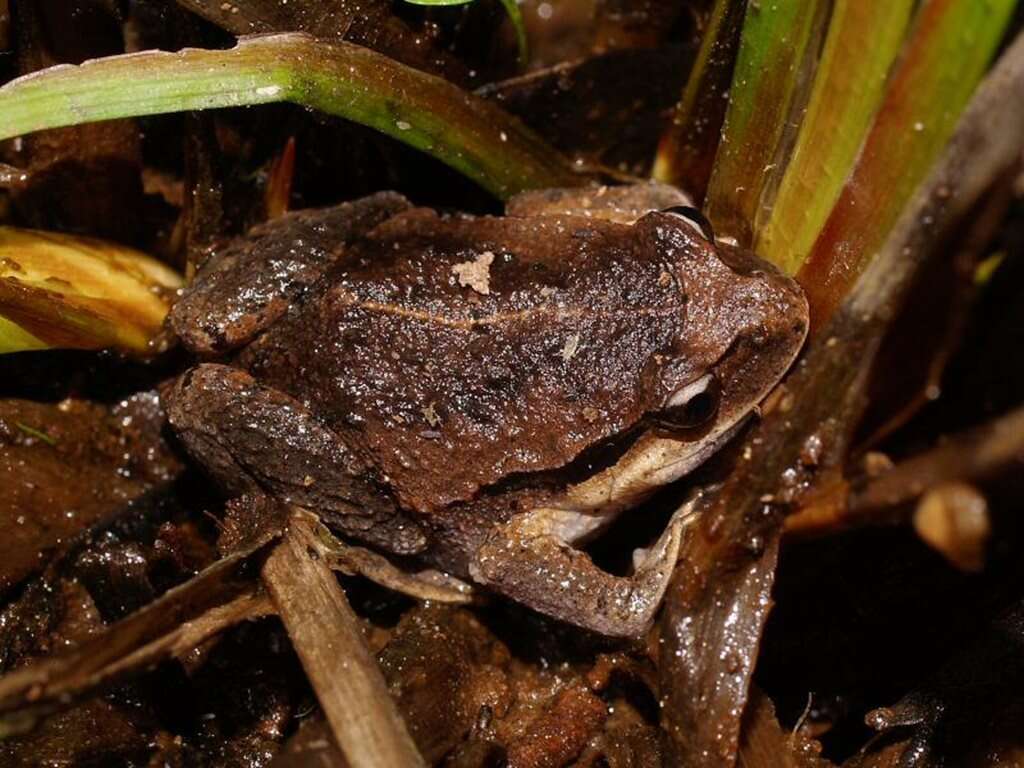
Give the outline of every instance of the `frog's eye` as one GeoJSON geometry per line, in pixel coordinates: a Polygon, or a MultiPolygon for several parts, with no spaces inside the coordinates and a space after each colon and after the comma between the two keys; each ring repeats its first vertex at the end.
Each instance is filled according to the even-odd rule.
{"type": "Polygon", "coordinates": [[[661,211],[663,213],[672,215],[682,219],[692,227],[699,231],[700,234],[711,243],[715,243],[715,236],[711,223],[698,208],[691,206],[681,205],[668,208],[661,211]]]}
{"type": "Polygon", "coordinates": [[[679,389],[668,398],[663,409],[657,415],[655,420],[667,428],[686,429],[700,426],[711,420],[717,413],[720,400],[721,390],[719,381],[713,374],[709,373],[679,389]]]}

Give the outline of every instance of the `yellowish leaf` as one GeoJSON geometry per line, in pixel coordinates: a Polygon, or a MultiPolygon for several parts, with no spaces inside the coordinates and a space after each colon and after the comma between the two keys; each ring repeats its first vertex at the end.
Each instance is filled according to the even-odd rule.
{"type": "Polygon", "coordinates": [[[181,276],[149,256],[121,245],[90,238],[0,226],[0,352],[56,347],[96,349],[109,347],[137,353],[147,352],[150,340],[159,332],[175,291],[182,283],[181,276]]]}

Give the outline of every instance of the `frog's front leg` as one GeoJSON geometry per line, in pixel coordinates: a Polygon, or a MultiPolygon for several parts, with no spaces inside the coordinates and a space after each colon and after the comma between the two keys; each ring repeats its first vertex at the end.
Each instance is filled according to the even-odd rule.
{"type": "Polygon", "coordinates": [[[608,636],[639,637],[649,628],[666,589],[677,559],[684,529],[694,517],[695,499],[679,508],[655,545],[645,553],[631,577],[615,576],[597,567],[586,553],[574,548],[554,533],[556,529],[548,515],[536,512],[521,515],[498,527],[477,551],[469,567],[475,581],[545,614],[608,636]]]}

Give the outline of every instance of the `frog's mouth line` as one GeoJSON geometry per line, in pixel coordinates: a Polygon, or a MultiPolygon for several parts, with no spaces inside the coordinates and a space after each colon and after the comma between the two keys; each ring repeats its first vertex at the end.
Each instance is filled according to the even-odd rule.
{"type": "Polygon", "coordinates": [[[567,464],[547,470],[516,473],[482,489],[484,495],[498,495],[517,490],[541,487],[546,494],[556,495],[564,492],[567,488],[580,483],[612,467],[625,455],[648,430],[647,422],[643,418],[631,427],[616,435],[599,442],[587,448],[567,464]]]}
{"type": "MultiPolygon", "coordinates": [[[[516,473],[482,489],[481,496],[498,496],[510,493],[534,491],[538,506],[559,508],[564,511],[596,518],[601,516],[603,510],[589,510],[565,501],[567,492],[606,472],[610,472],[641,440],[651,438],[668,441],[677,446],[681,443],[696,443],[704,439],[715,429],[716,419],[710,418],[695,426],[684,426],[666,421],[653,414],[646,414],[629,429],[587,448],[566,465],[539,472],[516,473]]],[[[701,462],[721,443],[730,438],[742,424],[736,424],[720,440],[716,439],[708,451],[699,451],[701,462]]]]}
{"type": "MultiPolygon", "coordinates": [[[[658,490],[680,480],[696,467],[704,463],[739,432],[748,421],[751,414],[747,412],[730,424],[718,424],[717,434],[700,445],[698,449],[652,467],[646,471],[653,482],[647,483],[617,483],[615,469],[617,461],[578,484],[567,488],[560,494],[554,495],[529,512],[530,516],[546,517],[552,533],[569,544],[581,544],[592,540],[608,527],[623,511],[639,507],[658,490]],[[608,478],[606,491],[600,490],[602,476],[608,478]],[[598,491],[588,488],[589,479],[598,485],[598,491]],[[661,474],[670,478],[665,482],[661,482],[661,474]]],[[[656,431],[644,430],[634,439],[633,446],[640,446],[642,441],[650,452],[677,452],[680,440],[660,437],[656,431]]]]}

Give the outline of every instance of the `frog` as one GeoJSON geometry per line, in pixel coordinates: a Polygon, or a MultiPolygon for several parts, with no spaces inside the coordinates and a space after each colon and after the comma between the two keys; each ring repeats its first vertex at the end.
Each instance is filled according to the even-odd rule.
{"type": "Polygon", "coordinates": [[[682,504],[653,545],[636,552],[631,574],[611,573],[596,565],[584,548],[615,521],[699,467],[743,428],[792,365],[804,342],[809,323],[807,302],[797,283],[776,268],[714,234],[687,197],[672,186],[645,184],[526,192],[509,201],[502,216],[417,207],[397,193],[383,192],[332,207],[287,213],[214,250],[170,312],[169,325],[196,362],[164,391],[164,408],[177,440],[230,497],[266,495],[291,508],[310,511],[340,537],[404,573],[424,568],[602,636],[636,639],[650,628],[698,505],[682,504]]]}

